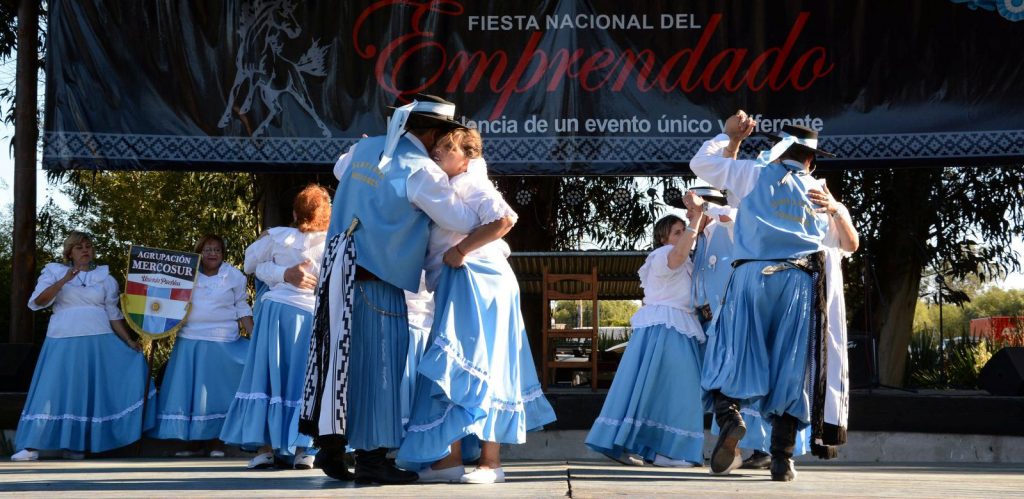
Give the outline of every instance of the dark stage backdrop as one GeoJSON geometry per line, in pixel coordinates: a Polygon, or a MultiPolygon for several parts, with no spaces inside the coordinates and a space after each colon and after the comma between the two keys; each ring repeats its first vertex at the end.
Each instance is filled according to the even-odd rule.
{"type": "Polygon", "coordinates": [[[311,0],[50,0],[44,163],[46,168],[284,171],[328,171],[338,155],[362,134],[384,133],[388,106],[418,91],[450,98],[485,137],[485,153],[494,174],[656,175],[687,172],[687,162],[702,141],[721,131],[723,117],[741,107],[760,119],[763,131],[774,131],[790,121],[819,129],[838,158],[823,163],[824,167],[899,167],[1009,163],[1024,160],[1024,24],[1012,1],[987,2],[983,0],[953,1],[678,1],[562,0],[513,2],[454,0],[315,1],[311,0]]]}

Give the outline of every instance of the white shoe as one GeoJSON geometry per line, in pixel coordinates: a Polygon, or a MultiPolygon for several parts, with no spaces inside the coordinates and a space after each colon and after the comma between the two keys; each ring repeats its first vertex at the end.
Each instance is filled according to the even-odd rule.
{"type": "Polygon", "coordinates": [[[11,461],[37,461],[39,458],[38,452],[33,450],[24,449],[11,456],[11,461]]]}
{"type": "Polygon", "coordinates": [[[293,462],[293,469],[302,470],[308,470],[313,468],[314,464],[314,460],[315,456],[313,455],[306,454],[305,451],[301,451],[294,457],[293,462]]]}
{"type": "Polygon", "coordinates": [[[695,467],[694,463],[683,460],[677,460],[669,458],[659,454],[657,454],[653,463],[654,466],[659,467],[665,467],[686,468],[695,467]]]}
{"type": "Polygon", "coordinates": [[[81,452],[72,451],[68,450],[62,451],[62,458],[70,460],[81,460],[85,459],[85,454],[81,452]]]}
{"type": "Polygon", "coordinates": [[[247,465],[247,469],[266,469],[274,467],[274,456],[272,452],[267,452],[258,455],[251,459],[247,465]]]}
{"type": "Polygon", "coordinates": [[[179,451],[174,454],[174,457],[182,458],[197,457],[202,455],[202,451],[182,450],[184,451],[179,451]]]}
{"type": "Polygon", "coordinates": [[[222,450],[213,450],[209,452],[209,457],[212,458],[221,458],[225,457],[225,452],[222,450]]]}
{"type": "Polygon", "coordinates": [[[503,469],[500,467],[493,469],[478,468],[477,468],[472,472],[462,475],[460,479],[460,483],[477,484],[503,483],[505,480],[503,469]]]}
{"type": "Polygon", "coordinates": [[[419,477],[417,483],[459,483],[461,479],[466,474],[464,466],[455,466],[450,468],[440,469],[433,469],[429,467],[417,472],[419,477]]]}

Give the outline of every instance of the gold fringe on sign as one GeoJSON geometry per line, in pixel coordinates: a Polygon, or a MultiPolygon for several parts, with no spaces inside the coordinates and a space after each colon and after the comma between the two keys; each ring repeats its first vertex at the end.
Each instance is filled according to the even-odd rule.
{"type": "MultiPolygon", "coordinates": [[[[183,326],[187,320],[191,310],[191,300],[186,305],[186,313],[178,324],[169,330],[161,333],[151,333],[146,331],[131,318],[131,314],[124,313],[125,319],[130,328],[142,337],[143,340],[152,341],[165,338],[176,334],[183,326]]],[[[120,302],[122,311],[126,311],[126,303],[127,293],[122,293],[120,297],[120,302]]]]}

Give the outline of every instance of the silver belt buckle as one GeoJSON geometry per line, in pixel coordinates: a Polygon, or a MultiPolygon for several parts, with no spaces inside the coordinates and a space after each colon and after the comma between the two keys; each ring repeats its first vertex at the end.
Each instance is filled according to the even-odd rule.
{"type": "Polygon", "coordinates": [[[787,262],[783,262],[768,266],[762,269],[761,273],[764,275],[771,275],[775,273],[783,271],[797,268],[793,263],[787,262]]]}

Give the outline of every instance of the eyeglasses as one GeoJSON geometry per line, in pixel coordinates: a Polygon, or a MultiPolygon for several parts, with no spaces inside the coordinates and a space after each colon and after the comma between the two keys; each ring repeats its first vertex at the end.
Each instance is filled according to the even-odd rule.
{"type": "Polygon", "coordinates": [[[223,250],[219,248],[204,248],[202,251],[203,254],[219,254],[223,253],[223,250]]]}

